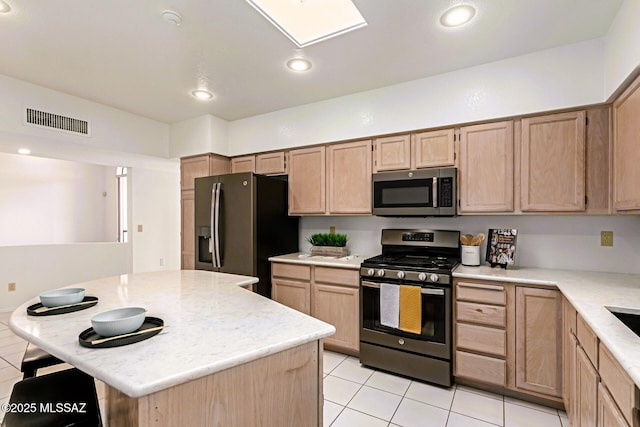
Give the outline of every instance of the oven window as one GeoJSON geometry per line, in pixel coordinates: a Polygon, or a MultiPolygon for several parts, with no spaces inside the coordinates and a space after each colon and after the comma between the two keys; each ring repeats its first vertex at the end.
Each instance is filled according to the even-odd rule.
{"type": "Polygon", "coordinates": [[[379,288],[375,288],[363,286],[361,289],[363,301],[362,314],[363,328],[388,333],[399,336],[444,344],[446,343],[446,300],[445,295],[422,294],[421,298],[422,306],[421,333],[418,335],[382,325],[380,322],[380,292],[379,288]]]}
{"type": "Polygon", "coordinates": [[[374,206],[378,208],[393,207],[433,207],[432,196],[432,179],[427,179],[404,180],[398,181],[384,181],[374,182],[374,206]]]}

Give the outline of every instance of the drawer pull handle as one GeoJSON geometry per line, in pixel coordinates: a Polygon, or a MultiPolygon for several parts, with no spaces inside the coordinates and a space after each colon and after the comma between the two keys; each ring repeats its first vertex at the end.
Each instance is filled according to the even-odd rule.
{"type": "Polygon", "coordinates": [[[478,308],[475,310],[480,313],[482,313],[482,309],[478,308]]]}
{"type": "Polygon", "coordinates": [[[495,291],[503,292],[505,287],[497,285],[479,284],[474,284],[458,283],[458,287],[462,287],[474,289],[481,289],[495,291]]]}

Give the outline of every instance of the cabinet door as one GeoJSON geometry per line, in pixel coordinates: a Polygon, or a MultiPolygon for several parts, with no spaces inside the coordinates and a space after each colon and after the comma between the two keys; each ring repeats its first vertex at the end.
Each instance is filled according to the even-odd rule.
{"type": "Polygon", "coordinates": [[[191,270],[195,268],[195,205],[194,190],[188,190],[181,193],[181,268],[184,270],[191,270]]]}
{"type": "Polygon", "coordinates": [[[378,138],[374,141],[375,149],[375,157],[374,168],[376,172],[396,170],[407,170],[411,168],[411,142],[410,135],[399,135],[390,137],[378,138]]]}
{"type": "Polygon", "coordinates": [[[565,359],[564,370],[569,370],[569,382],[567,392],[569,405],[565,407],[569,421],[570,426],[579,426],[579,410],[580,398],[577,368],[578,370],[577,355],[578,342],[573,334],[569,334],[568,338],[569,344],[567,355],[568,359],[565,359]]]}
{"type": "Polygon", "coordinates": [[[306,314],[310,315],[310,283],[308,282],[278,279],[273,278],[272,281],[272,299],[282,304],[306,314]]]}
{"type": "Polygon", "coordinates": [[[325,175],[326,171],[325,154],[325,146],[320,146],[306,149],[292,150],[289,153],[289,214],[324,214],[326,209],[325,198],[325,190],[326,186],[325,175]]]}
{"type": "Polygon", "coordinates": [[[640,78],[638,78],[615,102],[613,106],[614,114],[614,149],[613,157],[614,163],[613,167],[614,179],[614,209],[623,211],[640,209],[640,166],[640,119],[640,78]]]}
{"type": "Polygon", "coordinates": [[[231,173],[252,172],[256,172],[256,160],[255,156],[242,156],[244,157],[239,157],[231,159],[231,173]]]}
{"type": "Polygon", "coordinates": [[[446,166],[454,166],[454,129],[445,129],[441,130],[419,133],[412,136],[412,169],[446,166]]]}
{"type": "Polygon", "coordinates": [[[321,284],[315,283],[313,289],[313,301],[312,316],[335,326],[336,330],[335,334],[324,339],[326,348],[334,347],[357,353],[359,349],[359,289],[349,287],[321,284]]]}
{"type": "Polygon", "coordinates": [[[597,427],[629,427],[629,425],[618,408],[616,404],[606,388],[600,383],[598,386],[598,399],[597,416],[598,420],[597,427]]]}
{"type": "Polygon", "coordinates": [[[577,313],[571,304],[563,296],[562,300],[563,314],[563,328],[562,332],[563,354],[563,380],[562,384],[563,394],[563,400],[567,414],[571,414],[574,397],[573,392],[575,388],[575,338],[571,341],[572,335],[576,329],[577,313]]]}
{"type": "Polygon", "coordinates": [[[577,365],[576,376],[578,399],[577,416],[577,426],[596,426],[597,422],[597,410],[598,388],[599,378],[598,373],[589,360],[582,348],[578,345],[576,349],[577,354],[576,361],[577,365]]]}
{"type": "Polygon", "coordinates": [[[516,286],[516,321],[515,325],[516,341],[516,387],[522,389],[560,397],[562,393],[562,346],[561,336],[562,324],[560,292],[555,290],[532,288],[516,286]]]}
{"type": "Polygon", "coordinates": [[[201,177],[209,176],[210,164],[209,154],[206,155],[182,159],[181,160],[181,190],[193,190],[195,186],[194,178],[201,177]]]}
{"type": "Polygon", "coordinates": [[[585,211],[585,111],[572,112],[522,119],[521,186],[521,210],[526,211],[585,211]]]}
{"type": "Polygon", "coordinates": [[[500,122],[471,126],[461,128],[460,153],[460,178],[459,182],[460,196],[460,213],[483,212],[512,212],[514,208],[513,187],[514,180],[513,169],[514,156],[513,151],[513,121],[500,122]]]}
{"type": "Polygon", "coordinates": [[[371,155],[371,140],[350,143],[331,145],[327,148],[328,165],[327,169],[328,179],[329,214],[371,214],[372,182],[371,155]]]}
{"type": "Polygon", "coordinates": [[[210,176],[214,175],[218,175],[227,174],[231,172],[231,164],[230,159],[222,156],[212,155],[210,156],[209,171],[210,176]]]}
{"type": "Polygon", "coordinates": [[[270,175],[277,175],[286,174],[286,159],[285,152],[276,152],[274,153],[269,153],[256,155],[256,159],[255,172],[259,174],[270,175]]]}

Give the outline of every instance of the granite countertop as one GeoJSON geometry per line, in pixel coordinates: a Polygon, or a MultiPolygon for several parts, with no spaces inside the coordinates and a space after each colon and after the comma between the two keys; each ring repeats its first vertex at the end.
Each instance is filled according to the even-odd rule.
{"type": "Polygon", "coordinates": [[[16,309],[10,319],[10,328],[18,335],[85,372],[132,397],[139,397],[313,341],[332,335],[336,331],[333,326],[270,300],[241,287],[255,283],[259,280],[252,277],[202,271],[186,270],[131,274],[106,278],[74,285],[86,288],[86,295],[99,297],[99,304],[88,309],[54,316],[28,316],[25,308],[40,301],[35,297],[16,309]],[[101,312],[126,306],[139,306],[147,308],[149,316],[162,318],[167,326],[160,334],[141,342],[121,347],[94,349],[80,347],[77,336],[91,325],[90,318],[101,312]]]}
{"type": "Polygon", "coordinates": [[[308,253],[298,252],[290,254],[271,257],[268,260],[272,262],[279,262],[297,264],[312,265],[343,268],[358,269],[360,268],[360,264],[366,259],[371,257],[373,255],[349,255],[344,257],[324,256],[313,256],[308,253]]]}
{"type": "Polygon", "coordinates": [[[640,275],[599,272],[590,272],[528,268],[510,268],[506,270],[487,266],[469,267],[460,265],[453,273],[454,277],[498,281],[506,281],[515,283],[556,286],[576,309],[629,375],[639,388],[640,385],[640,337],[636,335],[605,308],[609,306],[620,307],[640,310],[640,275]]]}

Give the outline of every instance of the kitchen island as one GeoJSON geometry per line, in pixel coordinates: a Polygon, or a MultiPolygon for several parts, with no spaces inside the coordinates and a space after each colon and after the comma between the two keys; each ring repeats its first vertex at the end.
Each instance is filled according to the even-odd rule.
{"type": "Polygon", "coordinates": [[[87,289],[85,295],[99,297],[99,304],[88,309],[54,316],[29,316],[25,309],[39,300],[31,300],[16,309],[10,318],[10,328],[18,335],[106,384],[108,425],[170,426],[186,425],[228,426],[232,425],[273,426],[317,426],[322,424],[322,339],[334,333],[334,327],[244,289],[258,280],[251,277],[201,271],[167,271],[117,276],[73,285],[87,289]],[[97,313],[126,306],[141,306],[148,310],[147,315],[163,319],[166,327],[160,334],[135,344],[112,348],[90,349],[79,345],[77,336],[91,325],[90,320],[97,313]]]}

